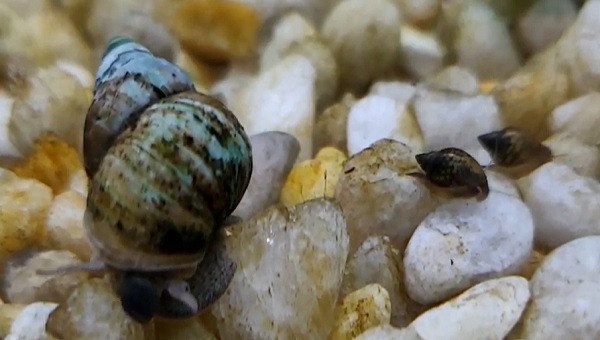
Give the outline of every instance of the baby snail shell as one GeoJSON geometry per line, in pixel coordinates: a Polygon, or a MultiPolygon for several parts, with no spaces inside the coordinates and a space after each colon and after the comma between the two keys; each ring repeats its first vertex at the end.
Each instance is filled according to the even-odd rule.
{"type": "Polygon", "coordinates": [[[463,150],[456,148],[446,148],[441,150],[418,154],[414,157],[424,173],[418,172],[408,174],[420,179],[426,184],[428,188],[437,194],[447,198],[476,198],[477,201],[482,201],[486,199],[489,193],[487,177],[481,165],[469,154],[463,150]]]}
{"type": "Polygon", "coordinates": [[[477,137],[478,141],[489,154],[493,162],[489,169],[497,171],[513,178],[518,178],[528,174],[540,166],[552,160],[553,156],[551,150],[524,131],[515,127],[508,127],[503,129],[483,134],[477,137]]]}
{"type": "Polygon", "coordinates": [[[84,161],[90,180],[84,224],[94,255],[89,262],[41,272],[47,274],[83,270],[94,272],[111,272],[116,280],[116,289],[125,311],[137,321],[144,322],[156,315],[166,317],[188,317],[196,314],[223,294],[235,272],[235,263],[227,256],[222,237],[222,227],[241,200],[248,186],[252,172],[252,151],[247,134],[233,113],[218,100],[197,92],[185,72],[162,59],[154,57],[147,49],[128,38],[118,37],[110,41],[97,73],[94,97],[88,112],[84,129],[84,161]]]}

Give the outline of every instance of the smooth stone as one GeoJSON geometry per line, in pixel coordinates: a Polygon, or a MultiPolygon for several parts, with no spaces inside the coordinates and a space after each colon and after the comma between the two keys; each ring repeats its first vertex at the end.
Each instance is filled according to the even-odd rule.
{"type": "Polygon", "coordinates": [[[530,298],[530,293],[527,279],[517,276],[509,276],[480,283],[470,288],[458,296],[438,306],[427,311],[414,320],[409,327],[414,329],[421,339],[434,340],[492,339],[504,339],[519,320],[530,298]]]}
{"type": "Polygon", "coordinates": [[[423,308],[408,298],[404,285],[402,267],[402,256],[399,251],[392,246],[388,237],[384,236],[369,236],[349,260],[346,266],[344,279],[341,291],[339,296],[344,296],[353,292],[369,284],[376,283],[384,287],[390,296],[391,306],[391,319],[389,323],[396,327],[403,327],[407,325],[421,312],[423,308]]]}
{"type": "Polygon", "coordinates": [[[549,120],[551,131],[555,134],[564,134],[570,136],[590,145],[595,145],[600,144],[600,117],[597,113],[597,109],[600,104],[600,92],[593,91],[569,101],[555,108],[550,115],[549,120]]]}
{"type": "Polygon", "coordinates": [[[401,19],[396,8],[393,3],[387,0],[348,0],[340,2],[330,11],[323,24],[321,30],[323,36],[332,50],[337,61],[340,72],[340,85],[342,89],[353,92],[365,90],[369,83],[393,70],[400,48],[400,29],[401,19]]]}
{"type": "Polygon", "coordinates": [[[457,92],[464,95],[471,96],[477,95],[479,92],[479,81],[476,75],[472,72],[465,68],[454,65],[445,68],[427,78],[424,83],[428,88],[432,90],[457,92]]]}
{"type": "Polygon", "coordinates": [[[441,43],[435,33],[418,29],[409,25],[403,25],[401,28],[401,40],[400,44],[401,62],[403,68],[415,78],[422,78],[433,74],[442,67],[447,52],[445,47],[441,43]]]}
{"type": "Polygon", "coordinates": [[[374,235],[381,235],[388,236],[392,244],[398,249],[403,249],[417,226],[439,203],[425,186],[421,185],[417,179],[406,174],[419,170],[414,157],[415,153],[406,145],[390,139],[382,139],[348,159],[345,164],[336,188],[336,198],[342,205],[348,226],[348,232],[350,236],[350,254],[354,253],[367,237],[374,235]]]}
{"type": "Polygon", "coordinates": [[[385,138],[396,140],[403,143],[416,152],[418,152],[423,149],[423,139],[421,135],[419,127],[414,117],[405,104],[402,104],[388,97],[377,95],[370,95],[361,99],[354,104],[350,110],[347,125],[347,147],[349,155],[353,155],[361,151],[377,141],[385,138]]]}
{"type": "Polygon", "coordinates": [[[270,68],[259,74],[245,87],[237,94],[237,98],[228,101],[231,110],[235,113],[249,135],[270,131],[279,131],[288,133],[294,136],[300,143],[300,152],[297,161],[301,161],[311,158],[313,151],[313,144],[312,140],[315,116],[315,89],[316,71],[310,60],[303,56],[294,54],[284,58],[270,68]]]}
{"type": "Polygon", "coordinates": [[[443,204],[425,218],[416,229],[404,252],[404,267],[405,283],[408,294],[413,300],[423,304],[438,303],[458,293],[474,284],[493,278],[516,273],[527,264],[533,246],[534,222],[530,211],[520,198],[512,181],[499,174],[487,171],[490,194],[482,203],[472,200],[454,200],[443,204]]]}
{"type": "Polygon", "coordinates": [[[265,132],[250,136],[250,143],[252,148],[253,164],[253,172],[247,189],[242,199],[237,207],[232,214],[245,220],[279,201],[279,195],[286,179],[292,168],[297,158],[300,151],[300,145],[297,139],[293,136],[283,132],[274,131],[272,132],[265,132]]]}
{"type": "Polygon", "coordinates": [[[457,65],[465,67],[471,70],[483,79],[503,79],[508,77],[520,67],[521,58],[511,37],[509,30],[505,23],[486,2],[465,2],[457,18],[453,44],[457,60],[457,65]]]}
{"type": "Polygon", "coordinates": [[[31,340],[48,339],[45,329],[47,320],[50,314],[57,307],[57,303],[43,302],[36,302],[28,305],[20,312],[11,324],[9,334],[3,339],[8,340],[31,340]]]}
{"type": "Polygon", "coordinates": [[[274,206],[244,223],[231,226],[226,242],[228,253],[237,262],[237,270],[226,292],[211,308],[221,339],[326,339],[335,319],[335,309],[348,254],[348,237],[345,220],[340,206],[331,199],[316,199],[292,207],[274,206]]]}
{"type": "Polygon", "coordinates": [[[421,130],[426,150],[435,150],[450,147],[460,148],[470,153],[482,164],[488,164],[490,160],[488,155],[478,142],[477,136],[502,128],[499,110],[492,96],[484,95],[468,96],[446,91],[421,91],[414,99],[414,113],[421,130]]]}
{"type": "Polygon", "coordinates": [[[581,237],[593,235],[600,235],[600,183],[595,179],[578,175],[572,168],[567,165],[550,162],[539,168],[528,176],[519,180],[518,184],[525,202],[531,211],[536,225],[536,246],[551,249],[581,237]]]}
{"type": "Polygon", "coordinates": [[[600,284],[600,236],[588,236],[571,241],[557,248],[547,256],[533,276],[530,282],[532,300],[523,317],[522,339],[535,340],[584,339],[596,339],[600,337],[600,292],[598,288],[600,284]]]}

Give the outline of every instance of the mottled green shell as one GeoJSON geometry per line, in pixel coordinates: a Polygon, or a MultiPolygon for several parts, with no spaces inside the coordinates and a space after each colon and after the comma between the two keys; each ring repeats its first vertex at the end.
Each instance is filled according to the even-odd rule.
{"type": "Polygon", "coordinates": [[[106,153],[92,179],[88,196],[88,208],[86,214],[86,228],[95,247],[105,261],[116,268],[145,270],[149,271],[171,269],[196,263],[200,261],[215,229],[238,205],[249,183],[252,171],[252,154],[248,137],[235,115],[216,99],[193,91],[188,91],[163,99],[148,107],[130,127],[121,133],[106,153]]]}
{"type": "Polygon", "coordinates": [[[117,136],[128,127],[135,123],[141,114],[147,107],[161,99],[185,91],[194,90],[194,86],[190,77],[178,67],[161,58],[154,56],[148,49],[128,38],[122,37],[116,37],[109,42],[103,55],[101,63],[97,71],[92,103],[88,111],[84,128],[84,163],[87,174],[92,178],[107,150],[114,142],[117,136]]]}

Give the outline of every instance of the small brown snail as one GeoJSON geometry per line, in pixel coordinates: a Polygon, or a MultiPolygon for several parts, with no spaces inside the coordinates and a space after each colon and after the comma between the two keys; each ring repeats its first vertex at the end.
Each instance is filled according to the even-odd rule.
{"type": "Polygon", "coordinates": [[[458,148],[446,148],[441,150],[418,154],[414,157],[423,171],[410,173],[408,175],[421,179],[428,188],[440,196],[448,198],[476,198],[477,201],[482,201],[486,199],[489,193],[487,177],[481,165],[468,153],[458,148]]]}
{"type": "Polygon", "coordinates": [[[482,146],[491,156],[493,164],[487,168],[503,173],[512,178],[518,178],[528,174],[540,166],[552,160],[553,156],[551,150],[522,130],[514,127],[508,127],[501,130],[490,132],[477,137],[479,142],[482,146]]]}
{"type": "Polygon", "coordinates": [[[98,70],[93,99],[84,126],[84,161],[90,182],[84,221],[87,235],[95,255],[88,263],[44,271],[43,274],[56,274],[79,270],[112,274],[124,310],[137,321],[144,322],[155,316],[170,318],[190,317],[197,314],[223,294],[234,274],[236,265],[226,254],[222,226],[236,219],[229,216],[240,202],[249,183],[252,171],[252,153],[248,137],[235,115],[219,101],[196,91],[187,75],[176,66],[152,55],[147,49],[127,38],[117,37],[110,41],[98,70]]]}

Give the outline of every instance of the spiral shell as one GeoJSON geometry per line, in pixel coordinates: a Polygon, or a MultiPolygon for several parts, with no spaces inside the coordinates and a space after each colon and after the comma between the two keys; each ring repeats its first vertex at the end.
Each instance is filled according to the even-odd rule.
{"type": "Polygon", "coordinates": [[[96,75],[92,104],[89,108],[84,127],[84,166],[89,177],[93,176],[108,149],[115,141],[116,137],[128,127],[135,123],[144,110],[159,100],[184,91],[195,91],[193,82],[184,71],[164,59],[156,57],[146,48],[130,39],[125,37],[116,37],[109,42],[96,75]]]}
{"type": "Polygon", "coordinates": [[[176,66],[152,55],[147,49],[127,38],[115,38],[109,44],[98,71],[93,101],[86,120],[84,149],[86,168],[91,178],[85,217],[87,231],[91,242],[103,262],[119,270],[160,271],[191,267],[201,261],[214,231],[238,205],[248,185],[252,171],[252,155],[248,137],[235,115],[216,99],[197,92],[188,76],[176,66]]]}
{"type": "Polygon", "coordinates": [[[463,150],[456,148],[447,148],[437,151],[433,151],[416,155],[415,158],[424,173],[412,173],[411,175],[425,180],[430,188],[435,188],[438,193],[443,193],[453,198],[469,198],[474,197],[480,201],[484,200],[489,195],[489,189],[486,175],[480,164],[469,154],[463,150]]]}
{"type": "Polygon", "coordinates": [[[543,164],[552,160],[553,156],[551,150],[524,131],[515,127],[508,127],[501,130],[494,131],[478,136],[478,141],[491,157],[494,163],[490,168],[494,170],[498,170],[508,176],[518,178],[532,171],[543,164]]]}

